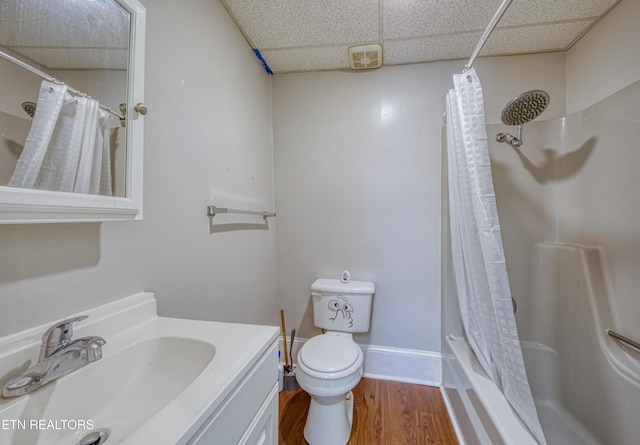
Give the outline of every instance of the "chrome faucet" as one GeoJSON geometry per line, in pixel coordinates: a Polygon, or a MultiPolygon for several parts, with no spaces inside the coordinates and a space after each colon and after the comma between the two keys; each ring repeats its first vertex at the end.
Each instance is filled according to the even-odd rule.
{"type": "Polygon", "coordinates": [[[78,317],[69,319],[56,323],[46,331],[42,337],[42,341],[38,363],[17,376],[7,381],[2,390],[2,396],[6,398],[20,396],[33,391],[67,374],[101,358],[102,354],[102,346],[107,342],[100,337],[94,336],[84,337],[73,341],[73,323],[86,319],[86,315],[78,317]]]}

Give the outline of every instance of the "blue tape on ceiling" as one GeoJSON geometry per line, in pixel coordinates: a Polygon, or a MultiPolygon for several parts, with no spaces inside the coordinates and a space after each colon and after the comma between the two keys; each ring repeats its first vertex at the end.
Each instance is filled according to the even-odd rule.
{"type": "Polygon", "coordinates": [[[253,48],[253,50],[255,54],[262,64],[265,70],[269,75],[273,75],[274,74],[263,57],[260,52],[257,48],[253,48]]]}

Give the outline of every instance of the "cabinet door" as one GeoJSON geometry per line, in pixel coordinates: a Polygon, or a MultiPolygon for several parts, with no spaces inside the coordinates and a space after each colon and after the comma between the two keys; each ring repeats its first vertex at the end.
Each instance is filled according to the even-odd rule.
{"type": "MultiPolygon", "coordinates": [[[[221,405],[187,443],[191,445],[211,445],[244,443],[242,438],[249,437],[247,433],[255,427],[256,419],[261,418],[271,398],[274,390],[277,394],[277,346],[275,340],[274,342],[221,405]]],[[[274,420],[277,427],[277,397],[274,420]]],[[[276,440],[272,445],[278,445],[276,440]]],[[[264,442],[268,444],[273,442],[264,442]]]]}
{"type": "Polygon", "coordinates": [[[278,385],[275,384],[270,394],[244,435],[239,442],[239,445],[278,445],[278,385]]]}

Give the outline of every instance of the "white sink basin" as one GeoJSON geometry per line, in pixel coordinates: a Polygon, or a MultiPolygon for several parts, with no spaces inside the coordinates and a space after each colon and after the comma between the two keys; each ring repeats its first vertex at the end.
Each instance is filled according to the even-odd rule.
{"type": "MultiPolygon", "coordinates": [[[[100,317],[100,309],[98,316],[91,315],[85,324],[76,326],[74,338],[93,334],[103,337],[107,343],[103,348],[103,358],[69,374],[24,396],[0,400],[0,417],[4,422],[0,431],[0,445],[76,444],[84,435],[103,430],[108,436],[104,444],[127,443],[157,443],[162,444],[185,443],[233,388],[244,369],[252,365],[252,357],[262,352],[277,335],[277,328],[270,327],[162,318],[155,315],[155,300],[147,294],[140,294],[125,300],[135,305],[131,310],[121,310],[121,303],[115,314],[100,317]]],[[[38,342],[11,352],[12,341],[0,343],[0,384],[26,369],[32,362],[25,362],[25,356],[37,361],[38,342]]]]}

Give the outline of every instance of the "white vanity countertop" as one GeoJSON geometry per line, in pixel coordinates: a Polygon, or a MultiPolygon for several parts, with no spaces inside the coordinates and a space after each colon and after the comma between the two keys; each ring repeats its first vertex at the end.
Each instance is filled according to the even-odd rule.
{"type": "MultiPolygon", "coordinates": [[[[158,317],[149,326],[157,336],[171,335],[176,336],[175,332],[179,331],[178,335],[212,343],[215,348],[215,355],[209,364],[185,391],[143,425],[124,440],[120,444],[161,443],[183,444],[188,440],[229,394],[279,334],[278,327],[175,319],[158,317]]],[[[274,384],[277,378],[277,367],[274,371],[274,384]]]]}

